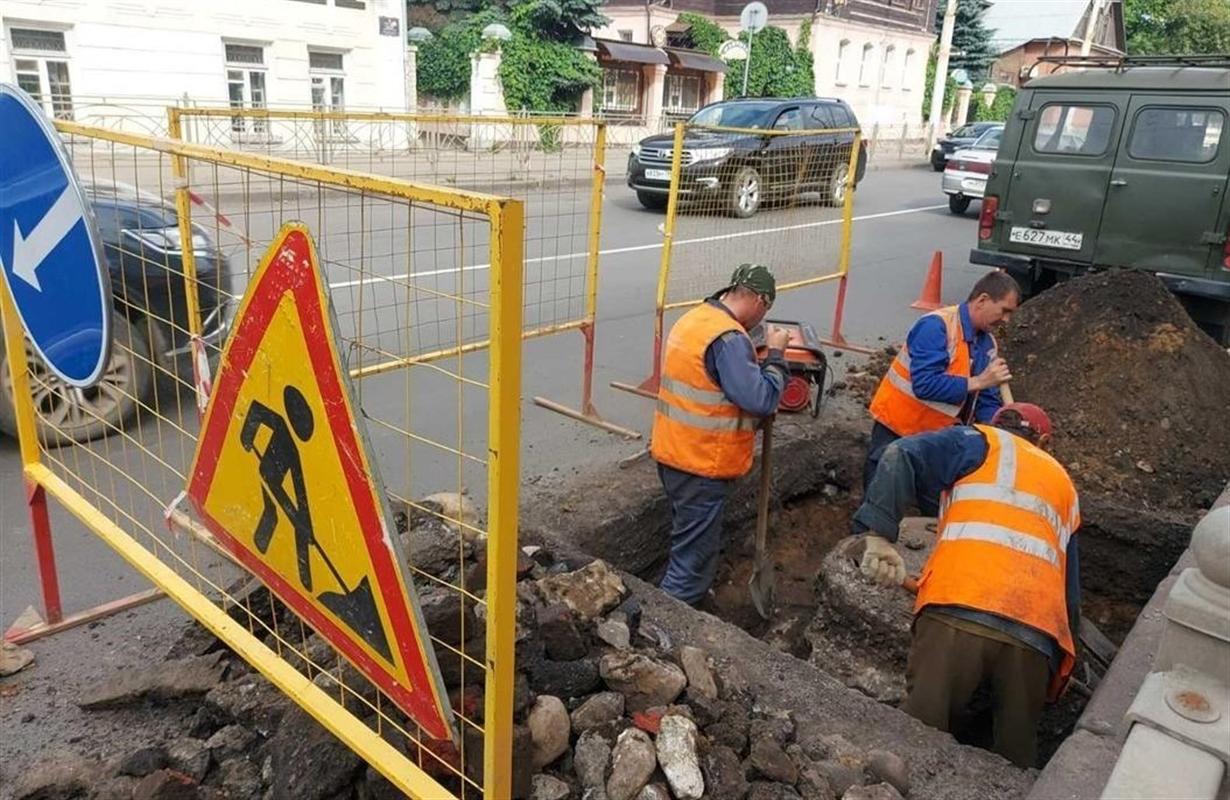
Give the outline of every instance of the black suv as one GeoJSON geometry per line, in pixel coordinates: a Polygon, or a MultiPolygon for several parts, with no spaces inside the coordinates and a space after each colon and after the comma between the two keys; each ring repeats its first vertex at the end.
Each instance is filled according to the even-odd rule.
{"type": "MultiPolygon", "coordinates": [[[[859,122],[847,103],[831,98],[763,99],[726,100],[702,108],[689,119],[681,156],[681,200],[717,202],[724,211],[740,218],[752,217],[765,201],[794,201],[803,192],[817,192],[828,204],[839,205],[845,200],[850,155],[859,122]],[[798,132],[794,135],[756,134],[756,130],[798,132]]],[[[632,149],[627,170],[627,182],[645,208],[664,209],[669,196],[673,133],[647,137],[632,149]]],[[[866,169],[866,143],[862,141],[858,156],[855,183],[861,181],[866,169]]]]}
{"type": "MultiPolygon", "coordinates": [[[[157,373],[191,379],[181,237],[173,204],[125,185],[85,186],[85,193],[91,204],[110,274],[113,303],[111,360],[98,384],[83,390],[66,386],[50,372],[27,343],[40,439],[52,444],[84,442],[101,436],[127,422],[141,404],[152,406],[157,373]]],[[[229,264],[216,244],[203,228],[194,225],[193,240],[204,341],[216,352],[229,326],[227,306],[231,288],[229,264]]],[[[13,389],[0,330],[0,432],[16,435],[13,389]]],[[[166,393],[173,397],[183,393],[172,390],[166,393]]]]}

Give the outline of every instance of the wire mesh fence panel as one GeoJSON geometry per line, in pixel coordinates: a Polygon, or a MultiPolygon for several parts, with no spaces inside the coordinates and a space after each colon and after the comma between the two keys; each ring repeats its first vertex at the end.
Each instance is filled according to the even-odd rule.
{"type": "Polygon", "coordinates": [[[676,126],[673,144],[639,148],[631,178],[642,204],[667,208],[665,228],[669,243],[664,253],[659,290],[659,309],[694,304],[723,286],[735,265],[746,262],[765,264],[773,271],[780,289],[798,288],[843,275],[847,263],[854,176],[861,175],[865,162],[858,130],[825,128],[798,109],[785,112],[772,130],[676,126]]]}
{"type": "MultiPolygon", "coordinates": [[[[507,797],[511,727],[513,592],[515,574],[522,211],[517,201],[458,189],[427,188],[389,177],[174,142],[62,121],[57,124],[94,215],[109,270],[114,304],[112,357],[100,384],[88,390],[71,390],[54,377],[27,347],[2,285],[6,352],[0,384],[14,396],[25,474],[401,789],[419,797],[507,797]],[[400,553],[412,553],[401,568],[416,594],[445,689],[451,738],[432,738],[391,698],[289,607],[253,590],[250,572],[182,500],[201,434],[201,410],[230,368],[220,359],[246,288],[285,224],[300,221],[315,241],[320,282],[335,320],[340,373],[360,374],[371,364],[396,362],[400,369],[381,368],[347,393],[372,480],[400,553]]],[[[259,517],[263,466],[254,458],[236,463],[252,475],[230,477],[259,517]]],[[[327,526],[334,509],[314,507],[317,528],[327,526]]],[[[289,365],[264,362],[270,377],[289,365]]]]}
{"type": "MultiPolygon", "coordinates": [[[[595,316],[598,239],[605,154],[606,124],[572,117],[505,117],[379,113],[191,108],[170,110],[178,118],[170,125],[185,141],[275,155],[285,158],[441,186],[501,194],[524,200],[526,213],[523,323],[529,336],[578,327],[595,316]]],[[[467,266],[477,275],[487,268],[479,263],[467,266]]]]}

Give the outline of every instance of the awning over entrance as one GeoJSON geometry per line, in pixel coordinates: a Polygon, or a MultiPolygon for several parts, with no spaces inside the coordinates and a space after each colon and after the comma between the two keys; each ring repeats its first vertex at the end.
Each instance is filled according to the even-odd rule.
{"type": "Polygon", "coordinates": [[[672,65],[680,68],[706,72],[726,73],[727,65],[719,59],[698,51],[678,49],[671,48],[666,51],[672,65]]]}
{"type": "Polygon", "coordinates": [[[671,61],[663,50],[652,46],[628,42],[599,39],[594,39],[600,60],[606,60],[658,65],[671,65],[671,61]]]}

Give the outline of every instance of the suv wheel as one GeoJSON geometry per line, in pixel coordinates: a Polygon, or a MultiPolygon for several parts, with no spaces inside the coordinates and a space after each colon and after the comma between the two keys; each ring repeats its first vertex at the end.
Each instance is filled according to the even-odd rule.
{"type": "Polygon", "coordinates": [[[652,210],[661,210],[666,208],[668,204],[669,195],[641,191],[637,191],[636,195],[639,202],[644,208],[652,210]]]}
{"type": "Polygon", "coordinates": [[[950,212],[959,215],[964,214],[968,209],[971,203],[971,198],[960,195],[950,195],[948,200],[950,212]]]}
{"type": "Polygon", "coordinates": [[[763,197],[761,176],[755,168],[748,166],[744,166],[736,173],[730,184],[728,199],[728,210],[734,216],[741,218],[748,218],[754,215],[759,208],[763,197]]]}
{"type": "Polygon", "coordinates": [[[836,166],[828,177],[822,189],[822,195],[825,203],[831,206],[843,206],[848,188],[849,167],[845,162],[836,166]]]}
{"type": "MultiPolygon", "coordinates": [[[[154,374],[150,344],[144,330],[119,314],[112,314],[113,342],[110,361],[98,383],[90,388],[82,389],[68,386],[50,371],[28,342],[26,348],[39,440],[51,445],[60,445],[93,440],[123,426],[135,413],[139,404],[149,402],[154,386],[154,374]]],[[[17,429],[12,380],[6,355],[0,351],[0,430],[16,437],[17,429]]]]}

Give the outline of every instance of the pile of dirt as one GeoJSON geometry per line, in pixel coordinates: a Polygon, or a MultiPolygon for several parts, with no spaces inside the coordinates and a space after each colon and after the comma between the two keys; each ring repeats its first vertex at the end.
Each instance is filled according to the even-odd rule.
{"type": "Polygon", "coordinates": [[[1045,406],[1056,427],[1053,452],[1069,469],[1080,490],[1126,499],[1130,505],[1173,510],[1195,510],[1209,507],[1230,479],[1230,426],[1224,422],[1230,390],[1230,355],[1197,327],[1156,276],[1133,271],[1114,271],[1084,276],[1055,286],[1022,305],[999,343],[1012,369],[1014,398],[1045,406]]]}
{"type": "Polygon", "coordinates": [[[842,380],[834,384],[829,390],[830,396],[840,393],[847,394],[862,406],[869,406],[882,377],[887,371],[898,351],[896,346],[886,346],[873,353],[864,364],[847,372],[842,380]]]}

